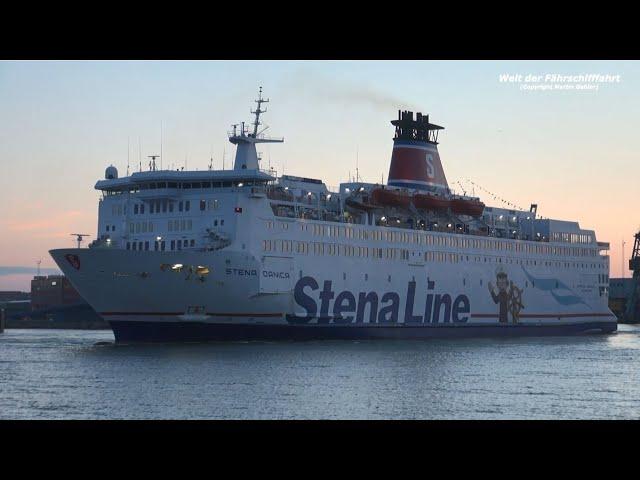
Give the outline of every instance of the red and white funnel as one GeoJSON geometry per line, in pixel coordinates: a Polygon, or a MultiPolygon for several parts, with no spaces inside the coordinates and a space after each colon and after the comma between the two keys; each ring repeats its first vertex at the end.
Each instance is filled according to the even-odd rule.
{"type": "Polygon", "coordinates": [[[437,148],[437,132],[445,127],[429,123],[429,117],[417,112],[417,119],[413,119],[413,112],[407,111],[399,112],[398,119],[391,122],[396,128],[396,132],[388,179],[388,186],[402,187],[423,190],[448,192],[448,186],[437,148]]]}

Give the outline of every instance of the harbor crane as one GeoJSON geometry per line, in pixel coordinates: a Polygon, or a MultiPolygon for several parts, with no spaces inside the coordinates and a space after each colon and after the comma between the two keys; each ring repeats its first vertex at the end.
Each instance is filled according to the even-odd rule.
{"type": "Polygon", "coordinates": [[[634,235],[634,245],[631,257],[629,261],[629,268],[632,272],[632,284],[630,296],[627,302],[624,314],[624,319],[626,323],[640,323],[640,231],[634,235]]]}

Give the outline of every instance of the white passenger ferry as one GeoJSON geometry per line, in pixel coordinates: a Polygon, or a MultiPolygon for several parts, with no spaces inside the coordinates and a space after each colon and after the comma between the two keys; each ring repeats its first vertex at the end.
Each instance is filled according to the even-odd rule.
{"type": "Polygon", "coordinates": [[[350,181],[331,192],[320,179],[275,174],[260,169],[256,144],[284,141],[263,136],[259,130],[264,99],[260,93],[252,125],[235,125],[228,140],[237,146],[233,170],[179,171],[155,169],[155,157],[149,169],[119,179],[116,167],[106,168],[106,177],[94,186],[103,193],[99,203],[98,238],[86,248],[58,249],[49,252],[80,294],[112,327],[117,341],[189,341],[234,339],[413,338],[460,336],[550,335],[616,331],[616,318],[608,307],[609,243],[598,242],[593,231],[581,229],[577,222],[536,218],[536,205],[525,211],[485,206],[478,198],[454,194],[449,188],[438,152],[438,132],[443,128],[430,122],[428,116],[405,111],[398,114],[387,185],[350,181]]]}

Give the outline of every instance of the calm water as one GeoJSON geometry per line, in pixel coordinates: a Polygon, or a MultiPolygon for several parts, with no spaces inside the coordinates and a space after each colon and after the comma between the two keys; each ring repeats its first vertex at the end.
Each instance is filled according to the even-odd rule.
{"type": "Polygon", "coordinates": [[[11,419],[403,419],[493,419],[640,418],[640,327],[621,325],[618,334],[606,336],[464,340],[205,344],[138,346],[94,345],[98,342],[113,342],[111,331],[33,330],[9,330],[0,335],[0,418],[11,419]]]}

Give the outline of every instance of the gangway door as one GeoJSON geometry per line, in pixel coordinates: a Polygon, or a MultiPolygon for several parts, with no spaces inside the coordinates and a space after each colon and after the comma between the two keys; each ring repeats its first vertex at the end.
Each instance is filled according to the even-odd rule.
{"type": "Polygon", "coordinates": [[[291,293],[293,286],[293,260],[291,257],[263,256],[262,267],[260,274],[260,286],[259,293],[264,294],[291,293]]]}

